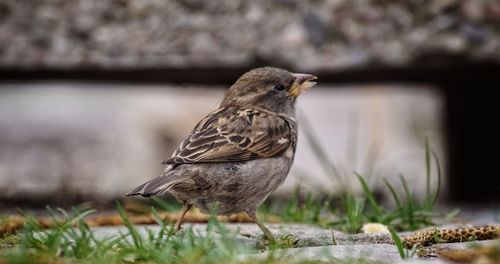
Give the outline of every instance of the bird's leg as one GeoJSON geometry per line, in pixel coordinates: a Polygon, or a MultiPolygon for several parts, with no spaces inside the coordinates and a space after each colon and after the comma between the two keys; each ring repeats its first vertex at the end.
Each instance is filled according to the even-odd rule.
{"type": "Polygon", "coordinates": [[[274,236],[273,235],[270,230],[265,227],[258,219],[256,215],[256,211],[254,210],[247,210],[246,212],[247,214],[255,224],[257,224],[262,231],[263,231],[264,235],[269,242],[275,242],[274,236]]]}
{"type": "Polygon", "coordinates": [[[189,210],[191,209],[192,205],[187,203],[184,203],[183,206],[180,217],[177,220],[175,226],[175,230],[178,231],[181,229],[182,222],[184,217],[189,210]]]}

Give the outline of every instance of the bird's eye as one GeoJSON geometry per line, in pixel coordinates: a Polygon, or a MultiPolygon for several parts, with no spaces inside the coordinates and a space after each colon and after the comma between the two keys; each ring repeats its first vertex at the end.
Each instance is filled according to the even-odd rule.
{"type": "Polygon", "coordinates": [[[278,84],[274,86],[274,89],[280,91],[284,91],[285,89],[285,87],[283,85],[279,84],[278,84]]]}

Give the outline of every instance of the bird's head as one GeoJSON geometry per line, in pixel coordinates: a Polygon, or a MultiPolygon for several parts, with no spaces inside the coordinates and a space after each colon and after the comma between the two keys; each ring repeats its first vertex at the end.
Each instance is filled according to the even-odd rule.
{"type": "Polygon", "coordinates": [[[292,73],[282,69],[270,67],[263,67],[251,70],[243,75],[230,87],[220,105],[222,107],[232,105],[245,107],[250,106],[257,106],[266,108],[274,112],[287,115],[293,115],[294,111],[294,106],[295,100],[299,95],[308,90],[316,84],[317,77],[313,75],[307,74],[292,73]]]}

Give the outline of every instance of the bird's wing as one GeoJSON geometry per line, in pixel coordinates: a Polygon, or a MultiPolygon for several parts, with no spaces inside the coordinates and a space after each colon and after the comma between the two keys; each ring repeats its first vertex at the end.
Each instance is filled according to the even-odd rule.
{"type": "Polygon", "coordinates": [[[142,184],[135,188],[130,192],[125,195],[128,196],[133,196],[140,195],[144,197],[148,197],[154,195],[160,195],[165,193],[173,187],[179,185],[188,185],[193,186],[192,178],[190,179],[189,175],[176,173],[176,171],[172,170],[162,175],[157,177],[142,184]]]}
{"type": "Polygon", "coordinates": [[[182,142],[169,160],[164,161],[164,164],[176,164],[206,162],[244,161],[256,158],[262,158],[275,156],[288,148],[291,144],[295,144],[295,130],[291,128],[295,126],[294,120],[267,111],[254,109],[241,109],[234,107],[227,107],[215,111],[200,121],[187,138],[182,142]]]}

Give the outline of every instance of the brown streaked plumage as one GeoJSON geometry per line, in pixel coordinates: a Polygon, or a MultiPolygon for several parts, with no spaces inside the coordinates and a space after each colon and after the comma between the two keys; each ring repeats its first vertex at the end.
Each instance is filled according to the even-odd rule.
{"type": "Polygon", "coordinates": [[[180,230],[183,216],[194,205],[206,213],[215,207],[218,214],[227,214],[246,212],[250,217],[262,230],[268,239],[273,240],[271,232],[257,220],[255,213],[258,207],[285,179],[293,162],[297,139],[297,131],[294,106],[296,97],[315,85],[316,76],[305,74],[293,74],[283,69],[265,67],[255,69],[244,74],[228,90],[218,109],[212,112],[199,122],[188,136],[179,146],[170,159],[163,162],[166,166],[164,174],[135,188],[127,196],[139,195],[143,196],[160,195],[169,192],[184,204],[182,215],[175,225],[180,230]]]}
{"type": "Polygon", "coordinates": [[[219,109],[211,113],[196,126],[191,133],[180,145],[169,160],[163,162],[166,164],[174,164],[204,162],[214,162],[245,161],[250,159],[271,157],[276,155],[284,150],[291,144],[292,132],[290,126],[292,120],[285,116],[278,116],[264,109],[252,108],[242,109],[236,106],[227,106],[219,109]]]}

